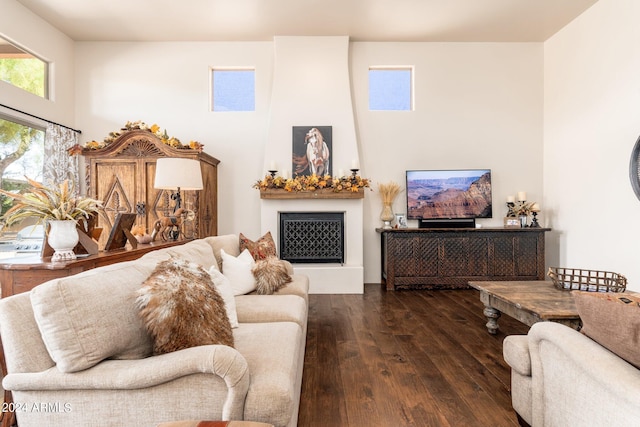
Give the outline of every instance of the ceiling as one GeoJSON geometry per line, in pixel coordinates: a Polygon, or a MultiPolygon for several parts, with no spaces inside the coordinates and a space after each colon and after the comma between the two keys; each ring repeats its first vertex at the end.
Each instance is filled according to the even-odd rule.
{"type": "Polygon", "coordinates": [[[595,3],[598,0],[179,0],[16,0],[76,41],[270,41],[275,36],[348,36],[354,41],[509,42],[541,42],[547,39],[595,3]]]}

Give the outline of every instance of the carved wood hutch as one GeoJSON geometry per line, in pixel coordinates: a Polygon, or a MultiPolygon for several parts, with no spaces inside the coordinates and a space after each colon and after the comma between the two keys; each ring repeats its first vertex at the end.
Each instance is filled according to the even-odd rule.
{"type": "Polygon", "coordinates": [[[188,223],[190,237],[196,238],[217,235],[217,167],[219,160],[205,153],[192,149],[176,149],[162,142],[158,137],[148,130],[130,130],[124,132],[104,148],[96,150],[84,149],[82,153],[86,160],[86,181],[89,195],[104,202],[105,215],[101,215],[96,226],[104,228],[99,244],[103,247],[115,218],[118,213],[137,213],[136,225],[143,225],[147,232],[151,233],[153,225],[157,219],[170,215],[173,211],[171,191],[154,189],[156,159],[163,157],[173,157],[194,159],[200,162],[203,181],[203,191],[181,191],[183,207],[193,212],[192,218],[188,223]]]}

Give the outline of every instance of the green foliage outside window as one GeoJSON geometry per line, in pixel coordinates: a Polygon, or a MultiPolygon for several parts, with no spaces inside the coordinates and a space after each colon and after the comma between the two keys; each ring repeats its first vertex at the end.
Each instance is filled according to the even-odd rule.
{"type": "Polygon", "coordinates": [[[46,96],[45,90],[46,64],[45,62],[35,57],[15,58],[4,58],[0,54],[0,80],[4,81],[29,92],[42,97],[46,96]]]}
{"type": "MultiPolygon", "coordinates": [[[[44,131],[18,123],[0,118],[0,188],[10,191],[19,190],[28,186],[24,176],[40,181],[42,180],[42,170],[44,150],[44,131]]],[[[0,195],[1,210],[0,215],[10,208],[14,202],[10,199],[0,195]]]]}

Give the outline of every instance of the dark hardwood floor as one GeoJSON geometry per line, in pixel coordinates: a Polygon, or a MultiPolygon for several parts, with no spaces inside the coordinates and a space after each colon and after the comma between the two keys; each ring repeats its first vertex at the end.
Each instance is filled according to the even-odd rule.
{"type": "Polygon", "coordinates": [[[526,334],[528,327],[506,316],[500,318],[500,331],[494,337],[488,334],[478,292],[474,290],[433,291],[419,290],[388,292],[379,285],[368,284],[363,295],[310,295],[308,330],[299,419],[299,427],[349,426],[354,427],[421,426],[519,426],[511,405],[510,390],[510,371],[502,356],[502,342],[506,335],[526,334]]]}

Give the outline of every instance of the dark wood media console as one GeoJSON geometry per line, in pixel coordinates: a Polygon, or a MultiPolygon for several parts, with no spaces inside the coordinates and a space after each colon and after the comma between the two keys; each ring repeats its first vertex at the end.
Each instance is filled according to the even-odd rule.
{"type": "Polygon", "coordinates": [[[382,283],[387,290],[406,289],[453,289],[468,288],[468,281],[491,280],[515,281],[520,280],[545,280],[545,233],[550,228],[520,228],[418,229],[408,229],[376,229],[381,235],[381,257],[382,283]]]}

